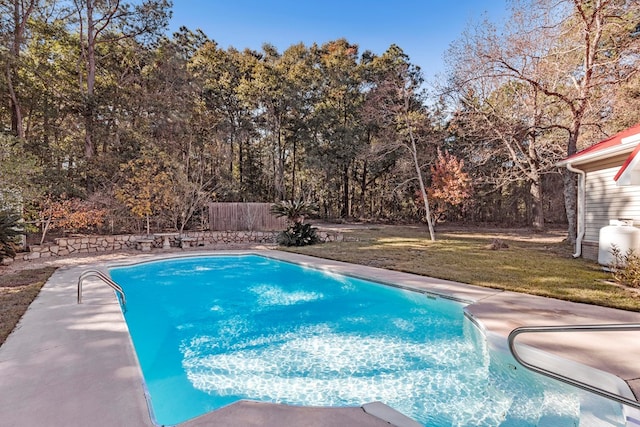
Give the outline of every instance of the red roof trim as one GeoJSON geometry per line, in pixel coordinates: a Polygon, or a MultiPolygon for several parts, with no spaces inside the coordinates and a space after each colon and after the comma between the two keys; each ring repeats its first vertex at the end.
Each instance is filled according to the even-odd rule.
{"type": "Polygon", "coordinates": [[[638,144],[633,151],[628,157],[623,164],[615,176],[613,180],[617,182],[618,180],[631,163],[640,150],[640,144],[638,144]]]}
{"type": "MultiPolygon", "coordinates": [[[[572,155],[568,156],[565,160],[574,160],[586,155],[598,152],[621,144],[621,139],[640,133],[640,122],[634,126],[624,130],[610,137],[591,146],[572,155]]],[[[630,161],[629,159],[626,160],[630,161]]]]}

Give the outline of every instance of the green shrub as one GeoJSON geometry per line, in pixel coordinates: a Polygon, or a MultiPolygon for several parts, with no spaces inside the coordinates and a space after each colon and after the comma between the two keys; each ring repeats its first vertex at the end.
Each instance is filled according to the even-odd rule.
{"type": "Polygon", "coordinates": [[[19,225],[21,218],[19,214],[9,210],[2,210],[0,213],[0,262],[5,258],[11,258],[15,257],[16,239],[21,233],[21,229],[19,225]]]}
{"type": "Polygon", "coordinates": [[[633,287],[640,287],[640,256],[630,249],[624,254],[621,251],[616,245],[613,245],[611,251],[614,258],[613,262],[609,265],[614,281],[618,284],[633,287]]]}
{"type": "Polygon", "coordinates": [[[289,227],[284,231],[278,234],[276,238],[277,243],[282,246],[303,246],[315,244],[319,242],[319,239],[317,235],[317,229],[308,224],[296,223],[294,225],[289,227]]]}

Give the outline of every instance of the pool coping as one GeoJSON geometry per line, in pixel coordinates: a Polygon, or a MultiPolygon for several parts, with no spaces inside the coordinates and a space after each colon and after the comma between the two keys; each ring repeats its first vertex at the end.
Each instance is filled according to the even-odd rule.
{"type": "MultiPolygon", "coordinates": [[[[192,251],[184,253],[127,255],[125,259],[104,261],[99,259],[88,263],[58,269],[45,285],[14,331],[0,348],[0,409],[5,425],[62,425],[71,426],[130,425],[153,426],[144,395],[142,376],[119,305],[112,290],[94,280],[86,280],[83,304],[76,304],[77,277],[88,268],[105,268],[154,260],[190,256],[255,254],[397,286],[470,303],[465,309],[468,316],[482,329],[491,345],[503,347],[508,334],[514,327],[577,324],[640,323],[640,313],[630,312],[468,285],[445,280],[280,251],[250,249],[246,250],[192,251]]],[[[626,333],[560,334],[554,341],[529,336],[524,342],[558,358],[619,378],[638,396],[640,383],[640,342],[633,333],[626,333]]],[[[207,424],[232,425],[242,416],[244,425],[263,425],[276,414],[282,420],[283,408],[270,405],[255,405],[243,403],[233,408],[215,411],[181,424],[185,427],[194,427],[207,424]]],[[[374,409],[372,414],[361,407],[333,411],[329,408],[312,408],[288,407],[286,416],[298,416],[308,425],[324,425],[334,418],[352,417],[349,425],[388,425],[374,409]]],[[[393,417],[393,410],[387,414],[382,417],[393,417]]]]}

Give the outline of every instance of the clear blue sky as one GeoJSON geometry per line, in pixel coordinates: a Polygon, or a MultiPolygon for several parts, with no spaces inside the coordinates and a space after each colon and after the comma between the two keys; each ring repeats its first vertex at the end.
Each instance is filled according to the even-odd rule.
{"type": "Polygon", "coordinates": [[[501,22],[507,14],[507,0],[174,0],[173,15],[170,24],[170,31],[174,33],[181,25],[193,30],[200,29],[223,48],[234,47],[240,50],[247,48],[260,50],[264,43],[271,43],[282,52],[291,45],[301,42],[310,45],[315,42],[321,45],[328,41],[343,38],[358,45],[361,53],[368,49],[380,55],[393,43],[399,45],[410,58],[411,62],[421,67],[427,79],[443,71],[443,56],[452,41],[456,40],[470,22],[478,22],[486,17],[495,22],[501,22]]]}

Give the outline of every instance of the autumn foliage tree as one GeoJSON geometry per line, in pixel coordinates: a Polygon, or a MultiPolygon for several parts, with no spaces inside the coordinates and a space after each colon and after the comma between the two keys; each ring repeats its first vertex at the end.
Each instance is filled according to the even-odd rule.
{"type": "Polygon", "coordinates": [[[203,173],[193,166],[190,175],[185,169],[184,165],[163,152],[153,150],[149,150],[142,156],[130,161],[122,166],[122,172],[125,177],[124,181],[116,191],[115,196],[117,200],[126,205],[134,216],[146,219],[146,233],[150,234],[150,217],[154,216],[163,217],[169,221],[175,229],[181,232],[197,210],[202,207],[212,196],[213,186],[210,181],[203,178],[203,173]]]}
{"type": "Polygon", "coordinates": [[[101,226],[107,213],[106,210],[94,206],[91,202],[75,198],[67,198],[63,196],[61,200],[54,200],[51,198],[47,198],[42,202],[39,214],[39,218],[42,229],[41,244],[43,243],[48,231],[55,229],[74,232],[86,231],[101,226]]]}
{"type": "Polygon", "coordinates": [[[444,219],[451,210],[468,202],[473,194],[473,188],[471,178],[468,173],[464,171],[464,161],[447,152],[443,152],[439,150],[437,158],[435,162],[431,167],[431,184],[427,190],[427,193],[431,203],[432,211],[434,222],[444,219]]]}
{"type": "Polygon", "coordinates": [[[116,199],[127,206],[133,214],[137,217],[146,219],[146,233],[150,234],[150,216],[170,206],[172,196],[171,173],[171,160],[166,154],[157,152],[150,152],[143,156],[132,160],[122,166],[121,172],[126,176],[125,180],[115,192],[116,199]]]}

